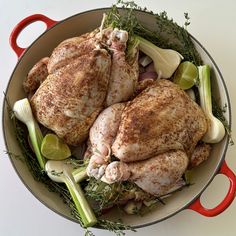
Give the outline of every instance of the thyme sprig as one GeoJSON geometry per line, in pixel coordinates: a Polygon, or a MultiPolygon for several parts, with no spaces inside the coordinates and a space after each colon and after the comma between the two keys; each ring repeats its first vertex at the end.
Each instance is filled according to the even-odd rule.
{"type": "MultiPolygon", "coordinates": [[[[145,7],[142,8],[132,1],[126,2],[122,0],[118,0],[116,4],[112,6],[111,10],[107,14],[105,25],[119,28],[125,30],[129,31],[129,38],[127,50],[135,43],[133,36],[136,34],[148,40],[154,44],[162,48],[169,48],[177,51],[183,56],[185,60],[193,62],[197,66],[202,65],[202,60],[194,45],[190,35],[187,30],[187,28],[190,24],[190,18],[188,13],[184,13],[185,22],[183,27],[179,26],[173,19],[168,17],[167,13],[164,11],[159,13],[159,14],[149,10],[145,7]],[[156,22],[155,27],[151,29],[143,25],[141,21],[137,19],[137,15],[140,11],[145,12],[151,15],[155,18],[156,22]]],[[[216,117],[221,120],[229,136],[229,144],[233,145],[232,135],[231,128],[228,123],[220,106],[215,102],[213,105],[213,112],[216,117]]]]}
{"type": "MultiPolygon", "coordinates": [[[[132,1],[126,2],[122,0],[118,0],[107,13],[107,17],[105,25],[120,28],[129,32],[129,38],[127,50],[129,50],[135,42],[133,36],[136,34],[148,40],[161,48],[169,48],[177,51],[183,55],[186,60],[191,61],[196,65],[201,65],[202,63],[201,57],[194,47],[190,34],[187,32],[187,28],[190,23],[190,18],[188,14],[184,12],[185,22],[183,27],[180,26],[171,19],[170,19],[165,11],[158,14],[155,13],[139,6],[132,1]],[[142,22],[138,20],[137,14],[140,14],[140,11],[145,12],[153,16],[156,22],[155,29],[146,27],[142,22]]],[[[84,227],[80,217],[77,211],[69,192],[64,184],[54,182],[48,178],[47,173],[41,170],[39,164],[27,141],[27,131],[15,117],[10,105],[6,99],[9,115],[11,119],[17,140],[21,149],[22,155],[13,154],[10,150],[8,153],[12,158],[16,158],[24,161],[31,172],[35,180],[44,183],[49,191],[57,193],[61,197],[63,202],[71,209],[71,214],[83,228],[84,227]]],[[[97,226],[113,232],[118,236],[124,236],[124,230],[135,230],[131,227],[126,225],[121,222],[114,222],[99,218],[97,226]]],[[[214,115],[223,122],[230,137],[231,137],[231,130],[223,114],[223,110],[216,105],[214,105],[214,115]]],[[[109,204],[113,201],[118,199],[122,196],[118,192],[117,195],[109,198],[107,202],[100,198],[94,194],[93,197],[100,201],[102,206],[109,204]]],[[[76,167],[84,164],[79,161],[71,160],[70,163],[76,167]]],[[[132,186],[127,185],[126,187],[122,187],[122,191],[129,191],[132,186]]],[[[90,230],[86,229],[85,235],[89,236],[93,236],[93,234],[90,230]]],[[[89,183],[83,182],[85,186],[89,183]]],[[[231,144],[233,143],[231,138],[231,144]]]]}
{"type": "Polygon", "coordinates": [[[133,42],[134,35],[136,34],[148,40],[158,46],[162,48],[169,48],[177,51],[183,55],[185,60],[192,61],[196,65],[201,65],[202,61],[200,56],[194,46],[190,35],[186,29],[190,22],[190,18],[188,13],[184,13],[185,20],[184,27],[179,26],[173,19],[168,17],[167,13],[164,11],[158,14],[148,10],[146,7],[143,8],[139,6],[132,1],[127,2],[120,0],[118,0],[116,4],[112,6],[111,10],[107,13],[107,17],[105,22],[105,26],[110,26],[119,28],[128,31],[129,34],[128,49],[133,42]],[[145,12],[153,16],[156,22],[155,27],[151,28],[144,26],[137,16],[141,12],[139,11],[145,12]],[[119,11],[121,7],[122,11],[119,11]]]}
{"type": "Polygon", "coordinates": [[[8,151],[4,151],[4,153],[8,155],[12,158],[16,159],[17,160],[21,160],[19,161],[25,162],[25,160],[21,155],[13,153],[13,152],[8,151]]]}
{"type": "MultiPolygon", "coordinates": [[[[71,210],[71,214],[83,228],[85,228],[79,214],[68,190],[64,184],[55,182],[50,179],[45,171],[42,171],[38,163],[37,159],[32,151],[28,142],[28,135],[27,130],[20,121],[16,119],[13,112],[10,104],[6,96],[5,99],[10,120],[11,119],[16,138],[19,144],[21,150],[21,154],[16,154],[10,151],[7,152],[11,158],[15,158],[18,160],[24,161],[32,175],[35,180],[44,184],[48,190],[48,191],[57,193],[61,198],[63,203],[65,203],[71,210]]],[[[124,230],[133,230],[132,227],[126,225],[121,222],[114,222],[104,219],[99,219],[98,223],[96,226],[100,228],[106,229],[113,232],[118,236],[124,235],[124,230]]],[[[77,166],[82,166],[87,164],[80,160],[69,160],[68,164],[76,165],[77,166]]],[[[91,230],[85,229],[85,235],[93,236],[93,234],[91,230]]],[[[63,173],[56,173],[55,171],[54,175],[60,175],[63,173]]]]}
{"type": "Polygon", "coordinates": [[[231,127],[230,127],[228,122],[225,117],[224,114],[225,113],[227,109],[227,105],[225,104],[222,108],[217,104],[216,100],[212,97],[212,111],[214,116],[216,117],[222,122],[229,137],[229,145],[234,145],[234,141],[233,140],[231,127]]]}
{"type": "Polygon", "coordinates": [[[120,221],[117,221],[115,222],[103,219],[99,219],[98,223],[102,228],[106,228],[108,231],[113,232],[117,235],[115,236],[124,236],[125,234],[124,230],[129,230],[135,232],[137,231],[132,227],[127,225],[122,224],[124,223],[120,221]]]}

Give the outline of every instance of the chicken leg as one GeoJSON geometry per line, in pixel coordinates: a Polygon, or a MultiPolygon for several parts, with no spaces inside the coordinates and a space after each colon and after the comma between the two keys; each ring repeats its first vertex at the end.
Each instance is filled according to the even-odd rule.
{"type": "Polygon", "coordinates": [[[182,176],[187,168],[189,159],[184,151],[178,150],[172,150],[148,159],[146,160],[127,163],[121,162],[122,161],[113,162],[107,166],[103,180],[109,183],[111,183],[128,180],[133,182],[139,186],[140,188],[149,193],[156,196],[160,196],[166,194],[171,189],[181,180],[182,176]]]}

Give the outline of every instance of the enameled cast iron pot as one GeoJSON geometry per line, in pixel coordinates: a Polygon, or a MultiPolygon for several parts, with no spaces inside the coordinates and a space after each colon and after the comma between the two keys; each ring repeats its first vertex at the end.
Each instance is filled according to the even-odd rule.
{"type": "MultiPolygon", "coordinates": [[[[138,228],[159,222],[185,209],[191,209],[205,216],[211,217],[219,214],[225,210],[231,203],[235,197],[236,181],[235,175],[227,166],[225,160],[225,156],[228,144],[228,139],[227,135],[220,143],[214,145],[209,159],[198,167],[193,170],[193,181],[195,184],[178,192],[166,200],[168,204],[161,206],[156,210],[142,217],[138,216],[127,216],[123,218],[124,222],[138,228]],[[230,184],[228,192],[224,199],[219,205],[212,209],[207,209],[203,207],[200,201],[200,197],[203,192],[217,174],[222,174],[228,177],[230,184]]],[[[43,57],[49,56],[54,48],[63,40],[92,30],[100,24],[102,15],[107,9],[97,9],[78,14],[59,22],[52,20],[45,16],[38,14],[30,16],[21,21],[13,30],[10,39],[10,43],[18,58],[18,62],[10,78],[6,91],[6,96],[9,98],[10,104],[14,104],[14,102],[26,96],[22,88],[22,82],[28,72],[37,61],[43,57]],[[17,37],[24,28],[35,21],[41,21],[46,24],[47,30],[27,48],[22,48],[17,45],[17,37]]],[[[12,164],[20,178],[25,185],[32,193],[35,197],[52,210],[66,218],[71,220],[76,221],[70,214],[70,209],[64,204],[59,196],[54,193],[48,191],[44,185],[34,180],[26,165],[17,159],[11,158],[12,164]]],[[[194,43],[204,62],[210,64],[213,69],[212,84],[214,97],[220,98],[220,105],[227,104],[227,109],[225,117],[231,125],[231,112],[229,96],[222,76],[215,62],[209,54],[197,40],[192,37],[194,43]]],[[[21,153],[20,149],[13,131],[9,117],[6,109],[6,105],[4,102],[3,117],[3,131],[7,150],[17,154],[21,153]]],[[[138,12],[138,17],[143,24],[151,28],[155,28],[155,21],[152,15],[142,12],[138,12]]],[[[114,220],[116,215],[111,212],[109,218],[114,216],[114,220]]]]}

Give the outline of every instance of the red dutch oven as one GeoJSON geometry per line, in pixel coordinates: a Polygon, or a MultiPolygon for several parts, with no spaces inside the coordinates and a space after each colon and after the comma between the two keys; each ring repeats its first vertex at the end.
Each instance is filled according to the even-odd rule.
{"type": "MultiPolygon", "coordinates": [[[[142,217],[138,216],[124,216],[122,220],[126,223],[138,228],[159,222],[185,209],[190,209],[208,217],[212,217],[217,215],[224,211],[232,202],[235,196],[236,180],[234,173],[230,170],[225,161],[225,157],[228,145],[229,138],[226,136],[220,143],[214,144],[212,150],[210,158],[198,167],[194,169],[192,179],[193,185],[178,192],[166,200],[166,205],[158,207],[158,209],[142,217]],[[228,191],[222,202],[212,209],[207,209],[201,204],[200,197],[203,192],[217,174],[226,175],[230,183],[228,191]]],[[[81,13],[68,18],[59,22],[40,14],[31,15],[22,20],[13,30],[10,37],[10,43],[18,58],[18,62],[11,76],[6,90],[6,94],[11,104],[20,99],[26,96],[22,88],[22,83],[28,72],[37,61],[45,56],[49,56],[54,48],[63,40],[92,30],[98,26],[101,21],[102,15],[107,9],[98,9],[81,13]],[[27,48],[22,48],[17,45],[17,39],[22,30],[28,25],[36,21],[43,21],[46,25],[48,29],[27,48]]],[[[59,196],[54,193],[48,191],[46,187],[41,183],[34,180],[30,172],[25,164],[18,160],[10,157],[12,164],[22,181],[35,197],[52,210],[61,215],[73,221],[76,221],[70,213],[70,209],[63,203],[59,196]]],[[[196,39],[191,36],[194,43],[204,62],[210,64],[214,71],[212,81],[213,96],[219,100],[220,105],[227,104],[227,109],[225,116],[231,126],[231,110],[228,92],[221,73],[213,59],[202,45],[196,39]]],[[[4,134],[7,151],[15,153],[21,153],[6,109],[6,104],[4,104],[3,121],[4,134]]],[[[143,24],[151,28],[155,28],[155,20],[153,16],[144,12],[138,12],[138,17],[143,24]]],[[[107,217],[115,219],[116,217],[114,212],[110,212],[107,217]]]]}

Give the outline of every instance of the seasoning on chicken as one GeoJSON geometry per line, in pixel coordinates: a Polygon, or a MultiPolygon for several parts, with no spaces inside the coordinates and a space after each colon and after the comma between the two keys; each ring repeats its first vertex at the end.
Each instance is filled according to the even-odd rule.
{"type": "Polygon", "coordinates": [[[162,79],[152,85],[146,89],[129,103],[122,114],[121,121],[117,135],[112,147],[112,153],[122,161],[129,162],[146,159],[169,150],[174,150],[179,149],[184,150],[190,157],[199,140],[200,140],[207,130],[207,124],[205,116],[202,110],[195,102],[190,99],[186,93],[173,83],[167,80],[162,79]]]}
{"type": "Polygon", "coordinates": [[[138,50],[136,46],[134,53],[134,59],[131,63],[127,62],[125,52],[128,39],[128,33],[125,31],[115,29],[111,35],[112,40],[111,41],[110,49],[113,52],[112,57],[112,62],[111,73],[108,92],[106,99],[106,107],[116,103],[121,102],[127,101],[132,96],[135,91],[138,81],[138,71],[139,73],[138,64],[138,50]]]}
{"type": "Polygon", "coordinates": [[[161,196],[169,192],[178,182],[181,178],[185,171],[187,167],[189,162],[189,158],[187,157],[186,153],[181,150],[171,150],[148,159],[140,161],[125,163],[121,161],[118,162],[111,162],[106,169],[105,176],[103,180],[107,180],[109,182],[115,182],[128,180],[134,182],[141,188],[145,191],[153,195],[161,196]],[[114,167],[115,163],[116,163],[115,169],[114,167]]]}
{"type": "MultiPolygon", "coordinates": [[[[177,185],[181,180],[183,174],[188,166],[189,162],[194,162],[194,156],[191,158],[197,144],[207,130],[207,122],[204,114],[200,107],[193,101],[189,97],[185,92],[172,82],[163,79],[155,82],[143,91],[123,108],[121,103],[112,106],[103,111],[96,120],[90,131],[90,141],[93,147],[101,147],[102,144],[106,143],[107,148],[111,150],[111,154],[121,160],[117,162],[105,163],[102,167],[103,176],[95,176],[106,182],[110,183],[128,180],[134,182],[141,188],[147,192],[158,196],[167,193],[177,185]],[[113,123],[113,126],[118,128],[109,129],[110,125],[105,125],[110,122],[113,123]],[[116,111],[119,118],[114,119],[116,111]]],[[[98,163],[92,167],[98,172],[102,166],[98,163]]],[[[87,172],[91,175],[92,169],[87,168],[87,172]]],[[[95,163],[93,159],[90,164],[95,163]]],[[[101,157],[104,156],[101,152],[101,157]]]]}
{"type": "Polygon", "coordinates": [[[90,127],[103,107],[109,80],[109,75],[111,60],[110,56],[106,50],[98,48],[95,48],[94,42],[87,42],[93,44],[94,49],[91,51],[76,58],[69,64],[57,70],[52,74],[49,75],[33,96],[31,102],[32,108],[37,120],[46,127],[54,131],[59,137],[64,139],[67,144],[75,145],[85,140],[88,134],[90,127]]]}
{"type": "Polygon", "coordinates": [[[49,74],[53,73],[57,70],[64,67],[69,65],[76,59],[91,52],[97,48],[95,47],[99,48],[100,39],[97,39],[96,36],[98,34],[98,30],[94,30],[94,31],[82,35],[78,37],[75,37],[67,39],[62,42],[53,50],[52,54],[48,63],[48,70],[49,74]]]}
{"type": "Polygon", "coordinates": [[[87,167],[87,172],[89,176],[93,176],[98,179],[102,177],[105,173],[105,169],[110,161],[109,157],[111,150],[111,146],[114,141],[119,125],[122,112],[123,112],[125,105],[124,103],[118,103],[113,105],[102,111],[98,117],[95,121],[91,129],[90,128],[89,138],[90,144],[92,148],[92,152],[88,168],[87,167]]]}
{"type": "Polygon", "coordinates": [[[211,146],[209,144],[205,143],[201,143],[196,146],[191,156],[191,158],[189,164],[188,169],[191,169],[197,166],[203,162],[209,157],[211,149],[211,146]]]}
{"type": "Polygon", "coordinates": [[[23,83],[23,87],[26,93],[35,92],[41,84],[47,77],[48,76],[48,72],[47,67],[49,59],[50,58],[46,57],[44,58],[43,58],[33,66],[33,67],[29,72],[26,79],[23,83]]]}
{"type": "MultiPolygon", "coordinates": [[[[125,59],[126,44],[128,39],[128,32],[116,29],[108,28],[101,31],[95,30],[93,32],[85,34],[79,37],[68,39],[59,44],[54,50],[48,61],[47,68],[48,75],[46,79],[36,91],[31,100],[32,109],[37,120],[43,125],[54,132],[67,143],[71,145],[76,145],[85,140],[88,135],[91,126],[98,115],[109,100],[108,105],[121,101],[126,101],[133,95],[138,77],[138,57],[137,59],[138,51],[136,47],[134,57],[132,66],[125,59]]],[[[34,89],[27,86],[28,91],[34,89]]],[[[35,76],[32,76],[31,80],[32,82],[35,76]]],[[[29,82],[29,77],[25,83],[29,82]]]]}

